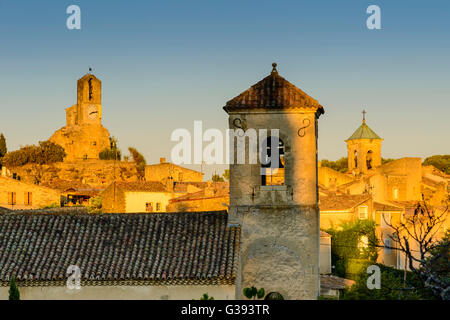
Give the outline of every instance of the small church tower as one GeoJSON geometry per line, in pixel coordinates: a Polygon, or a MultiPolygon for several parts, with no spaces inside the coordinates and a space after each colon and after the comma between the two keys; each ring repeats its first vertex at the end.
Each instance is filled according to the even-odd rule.
{"type": "Polygon", "coordinates": [[[366,123],[365,118],[366,111],[363,111],[363,122],[359,128],[346,140],[348,152],[348,166],[349,172],[360,173],[364,174],[372,170],[381,165],[381,146],[383,139],[378,136],[366,123]]]}
{"type": "Polygon", "coordinates": [[[236,299],[243,298],[242,289],[253,286],[265,289],[266,293],[278,292],[286,299],[316,299],[319,294],[319,222],[317,178],[317,152],[318,120],[324,109],[317,101],[279,75],[274,62],[272,73],[227,103],[224,109],[229,114],[230,140],[230,152],[234,157],[230,161],[230,194],[229,223],[241,225],[241,245],[236,284],[236,299]],[[242,152],[246,153],[244,163],[237,161],[242,152]],[[258,149],[259,156],[255,157],[251,150],[258,149]],[[270,143],[277,136],[276,143],[270,143]],[[265,159],[269,156],[271,165],[265,159]],[[272,163],[279,167],[274,169],[272,163]]]}

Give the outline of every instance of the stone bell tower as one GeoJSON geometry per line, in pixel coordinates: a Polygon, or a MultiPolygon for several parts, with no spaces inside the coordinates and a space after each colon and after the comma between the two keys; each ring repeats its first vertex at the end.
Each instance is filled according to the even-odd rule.
{"type": "Polygon", "coordinates": [[[90,72],[77,80],[77,103],[66,109],[66,125],[54,133],[50,138],[51,141],[63,147],[67,155],[64,161],[73,161],[91,159],[99,159],[99,154],[102,150],[110,148],[110,135],[107,129],[102,126],[101,122],[102,118],[101,91],[101,81],[90,72]]]}
{"type": "Polygon", "coordinates": [[[274,63],[273,70],[269,75],[235,98],[227,102],[224,110],[229,114],[229,127],[235,131],[230,150],[234,157],[230,162],[230,198],[229,223],[241,225],[241,244],[239,269],[237,273],[236,298],[241,299],[243,288],[253,286],[265,288],[266,293],[277,292],[283,295],[285,299],[316,299],[319,294],[319,221],[317,175],[317,140],[319,116],[324,113],[323,107],[314,99],[279,75],[274,63]],[[252,161],[251,142],[245,148],[245,163],[237,160],[240,154],[238,138],[244,141],[256,140],[259,155],[256,162],[252,161]],[[280,137],[274,144],[270,143],[276,136],[280,137]],[[266,165],[268,156],[270,165],[266,165]],[[267,131],[267,135],[261,134],[267,131]]]}
{"type": "Polygon", "coordinates": [[[363,111],[363,121],[360,127],[346,140],[348,152],[348,166],[349,172],[353,172],[357,174],[364,174],[372,170],[381,165],[381,146],[383,139],[378,136],[366,123],[365,117],[366,111],[363,111]]]}

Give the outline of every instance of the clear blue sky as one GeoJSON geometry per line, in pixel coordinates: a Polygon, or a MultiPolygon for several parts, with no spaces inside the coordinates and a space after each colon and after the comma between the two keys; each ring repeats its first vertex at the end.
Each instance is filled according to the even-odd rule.
{"type": "Polygon", "coordinates": [[[65,108],[76,103],[76,80],[86,73],[90,65],[103,83],[103,123],[118,140],[122,150],[133,145],[146,156],[148,162],[156,162],[162,156],[169,157],[171,148],[170,133],[178,127],[192,129],[194,120],[204,120],[204,127],[227,128],[227,117],[222,108],[226,102],[270,73],[272,62],[277,62],[280,74],[318,100],[325,107],[326,113],[320,120],[319,157],[333,160],[346,155],[345,139],[360,125],[362,108],[367,109],[367,124],[384,140],[383,157],[420,156],[450,153],[450,0],[422,1],[338,1],[332,0],[300,1],[218,1],[112,1],[42,1],[0,0],[0,131],[5,134],[10,150],[48,138],[65,123],[65,108]],[[371,3],[381,6],[382,30],[367,30],[366,25],[366,9],[371,3]],[[82,30],[66,29],[66,7],[74,3],[81,7],[82,30]]]}

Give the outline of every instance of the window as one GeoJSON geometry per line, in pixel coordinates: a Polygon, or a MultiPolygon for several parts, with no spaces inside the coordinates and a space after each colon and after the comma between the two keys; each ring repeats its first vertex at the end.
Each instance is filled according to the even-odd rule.
{"type": "Polygon", "coordinates": [[[89,100],[92,100],[93,94],[93,89],[92,80],[94,79],[90,78],[88,81],[89,89],[89,100]]]}
{"type": "Polygon", "coordinates": [[[383,212],[381,216],[381,227],[387,228],[391,222],[391,214],[386,212],[383,212]]]}
{"type": "Polygon", "coordinates": [[[156,203],[156,211],[161,211],[161,203],[156,203]]]}
{"type": "Polygon", "coordinates": [[[358,167],[358,163],[357,159],[358,157],[356,149],[354,152],[354,168],[357,168],[358,167]]]}
{"type": "Polygon", "coordinates": [[[24,195],[24,204],[27,205],[32,205],[32,192],[25,192],[24,195]]]}
{"type": "Polygon", "coordinates": [[[11,205],[15,205],[16,203],[16,192],[9,192],[8,195],[8,204],[11,205]]]}
{"type": "Polygon", "coordinates": [[[358,216],[360,220],[364,220],[368,219],[368,207],[366,206],[362,206],[358,207],[358,216]]]}
{"type": "Polygon", "coordinates": [[[398,188],[394,188],[393,191],[393,199],[397,200],[398,198],[398,188]]]}
{"type": "Polygon", "coordinates": [[[386,254],[391,253],[391,240],[390,238],[386,238],[385,240],[384,238],[384,246],[385,252],[386,254]]]}
{"type": "Polygon", "coordinates": [[[372,169],[372,155],[373,153],[370,149],[367,153],[366,158],[366,165],[368,170],[372,169]]]}
{"type": "MultiPolygon", "coordinates": [[[[285,185],[285,165],[284,148],[284,144],[282,140],[277,137],[268,137],[263,143],[261,147],[261,152],[264,154],[261,154],[261,169],[262,185],[285,185]],[[273,162],[271,158],[272,156],[272,145],[278,145],[277,149],[278,153],[278,158],[273,162]]],[[[277,154],[273,153],[276,158],[277,154]]]]}
{"type": "Polygon", "coordinates": [[[146,212],[153,212],[153,203],[151,202],[147,203],[146,204],[146,212]]]}

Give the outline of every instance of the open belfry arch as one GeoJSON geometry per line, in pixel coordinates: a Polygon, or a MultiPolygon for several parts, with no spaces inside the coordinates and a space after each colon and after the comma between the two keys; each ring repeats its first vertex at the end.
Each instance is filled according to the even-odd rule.
{"type": "MultiPolygon", "coordinates": [[[[265,173],[260,162],[240,164],[234,162],[230,164],[230,196],[229,223],[241,225],[241,249],[236,284],[236,299],[242,298],[242,289],[251,286],[262,287],[268,292],[279,292],[287,299],[316,299],[319,294],[319,219],[317,181],[317,156],[318,120],[324,109],[317,100],[311,97],[279,75],[274,63],[273,70],[268,76],[225,104],[224,110],[229,114],[229,129],[268,129],[268,135],[278,129],[280,140],[278,148],[280,152],[279,160],[281,165],[276,178],[270,177],[272,182],[268,182],[268,177],[262,178],[265,173]]],[[[235,155],[237,152],[237,144],[233,143],[235,155]]],[[[259,147],[263,141],[258,141],[259,147]]]]}
{"type": "Polygon", "coordinates": [[[349,171],[358,174],[362,173],[365,174],[381,165],[381,147],[383,139],[376,134],[366,123],[365,115],[367,111],[363,110],[363,120],[361,126],[346,140],[348,153],[348,167],[349,171]]]}

